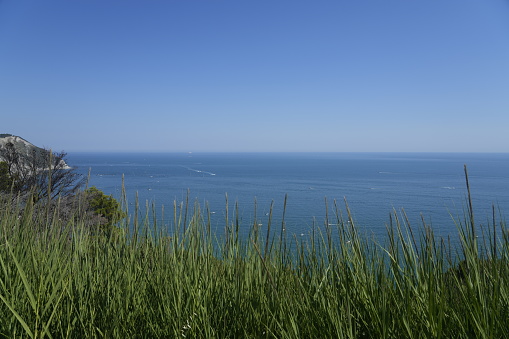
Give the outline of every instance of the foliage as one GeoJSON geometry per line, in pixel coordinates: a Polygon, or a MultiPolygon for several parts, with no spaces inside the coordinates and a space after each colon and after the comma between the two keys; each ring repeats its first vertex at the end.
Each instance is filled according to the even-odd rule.
{"type": "Polygon", "coordinates": [[[0,192],[8,192],[10,191],[13,184],[13,179],[10,175],[9,171],[9,167],[7,163],[5,162],[0,162],[0,192]]]}
{"type": "MultiPolygon", "coordinates": [[[[6,191],[7,180],[12,180],[14,193],[25,198],[29,196],[37,202],[44,198],[54,199],[61,196],[71,195],[75,194],[84,183],[84,178],[72,168],[68,168],[65,161],[66,152],[54,153],[49,150],[34,148],[26,153],[21,152],[13,143],[9,142],[4,147],[0,148],[0,157],[4,160],[7,165],[7,176],[3,177],[0,185],[3,191],[6,191]]],[[[5,164],[1,170],[5,171],[5,164]]]]}
{"type": "Polygon", "coordinates": [[[266,338],[441,338],[500,338],[509,336],[509,239],[505,222],[489,225],[478,235],[471,232],[477,229],[469,216],[457,221],[459,247],[435,238],[432,229],[424,223],[419,230],[413,230],[394,212],[388,225],[386,239],[370,239],[362,237],[346,204],[346,214],[334,203],[334,220],[324,219],[325,228],[314,227],[309,237],[289,239],[275,237],[270,220],[261,227],[256,219],[248,238],[239,237],[240,219],[237,211],[232,217],[225,206],[225,238],[217,240],[210,228],[209,213],[196,204],[194,208],[175,202],[171,221],[168,226],[139,219],[140,211],[134,210],[132,224],[127,218],[120,224],[128,232],[124,238],[96,237],[79,217],[66,223],[52,218],[53,227],[39,227],[48,222],[42,213],[33,218],[27,209],[22,216],[15,210],[0,210],[0,337],[99,337],[118,338],[131,337],[266,338]]]}
{"type": "Polygon", "coordinates": [[[96,214],[106,219],[106,222],[101,225],[101,228],[104,230],[110,229],[112,227],[128,215],[122,210],[120,205],[117,200],[110,195],[106,195],[100,190],[93,186],[84,191],[85,200],[87,205],[87,209],[92,211],[96,214]]]}
{"type": "Polygon", "coordinates": [[[112,196],[107,196],[101,191],[94,187],[81,191],[80,188],[84,183],[82,176],[76,172],[74,168],[69,168],[65,162],[66,152],[56,153],[40,148],[33,148],[25,149],[10,142],[0,149],[0,157],[6,161],[0,163],[0,193],[3,193],[3,205],[10,204],[20,209],[19,213],[25,213],[24,209],[28,208],[33,220],[37,219],[39,215],[45,215],[47,226],[52,226],[54,219],[69,223],[78,218],[89,228],[98,231],[103,234],[110,234],[116,224],[127,215],[121,210],[120,205],[112,196]],[[12,197],[11,201],[7,202],[5,197],[12,197]]]}

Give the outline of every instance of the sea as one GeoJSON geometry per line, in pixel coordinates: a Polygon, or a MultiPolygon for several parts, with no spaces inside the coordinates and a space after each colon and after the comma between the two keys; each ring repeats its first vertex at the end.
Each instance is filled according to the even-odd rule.
{"type": "Polygon", "coordinates": [[[424,222],[433,229],[436,235],[445,237],[457,235],[457,220],[464,220],[467,207],[466,164],[476,223],[480,225],[491,223],[494,216],[497,224],[509,213],[509,153],[68,153],[68,163],[84,175],[89,175],[89,186],[94,186],[118,199],[122,198],[122,182],[124,182],[128,207],[131,212],[137,198],[143,212],[148,205],[151,222],[155,219],[161,226],[172,228],[174,200],[178,203],[188,201],[210,211],[212,228],[220,233],[224,228],[227,213],[231,222],[237,207],[241,234],[247,235],[255,223],[266,228],[272,205],[272,225],[285,228],[286,235],[308,236],[314,227],[336,224],[336,212],[346,216],[348,206],[357,227],[369,236],[384,237],[391,212],[402,219],[407,217],[411,227],[418,229],[424,222]]]}

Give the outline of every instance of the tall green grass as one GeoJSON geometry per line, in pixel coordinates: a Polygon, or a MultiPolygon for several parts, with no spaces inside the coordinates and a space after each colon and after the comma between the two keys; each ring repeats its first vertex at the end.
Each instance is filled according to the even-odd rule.
{"type": "Polygon", "coordinates": [[[88,228],[77,208],[74,220],[66,223],[43,213],[35,215],[30,206],[22,210],[9,204],[0,214],[0,336],[8,338],[17,337],[80,337],[124,338],[128,337],[247,338],[306,338],[319,337],[358,338],[496,338],[509,337],[509,236],[505,222],[495,220],[484,227],[477,227],[470,204],[463,219],[456,220],[459,246],[454,246],[446,239],[435,238],[433,229],[424,222],[417,228],[410,227],[404,212],[393,212],[387,223],[387,236],[381,240],[363,236],[352,217],[347,204],[331,203],[323,226],[315,226],[306,240],[285,233],[284,223],[276,225],[272,221],[260,226],[259,220],[252,220],[250,236],[242,237],[238,206],[225,203],[225,235],[218,236],[211,231],[210,214],[206,206],[185,201],[174,203],[168,222],[169,230],[148,220],[157,212],[149,206],[143,210],[136,201],[135,210],[126,212],[131,216],[121,227],[122,231],[106,236],[98,235],[88,228]]]}

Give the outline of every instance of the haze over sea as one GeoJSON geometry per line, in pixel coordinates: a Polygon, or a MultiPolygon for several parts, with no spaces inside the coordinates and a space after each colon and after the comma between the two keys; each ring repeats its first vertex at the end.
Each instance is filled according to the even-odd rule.
{"type": "Polygon", "coordinates": [[[189,191],[191,201],[198,201],[203,206],[208,202],[212,215],[212,226],[219,230],[224,227],[225,197],[227,193],[231,212],[235,202],[239,203],[241,219],[241,233],[246,234],[253,224],[255,199],[257,203],[257,222],[266,225],[271,202],[274,201],[274,220],[281,220],[285,195],[288,195],[285,219],[287,233],[301,235],[310,234],[314,220],[319,227],[325,222],[325,197],[329,205],[329,215],[333,215],[333,199],[337,200],[341,210],[345,212],[343,198],[347,199],[357,225],[370,234],[383,235],[393,208],[400,212],[403,207],[412,225],[421,224],[421,214],[440,236],[455,235],[456,229],[452,216],[463,216],[467,194],[463,165],[467,164],[477,223],[485,223],[492,218],[492,203],[497,208],[496,215],[497,219],[509,212],[509,154],[504,153],[71,153],[68,161],[85,174],[91,169],[90,186],[94,185],[105,192],[119,198],[121,194],[122,175],[125,175],[125,185],[131,210],[137,191],[141,205],[155,203],[158,220],[167,226],[172,218],[173,200],[184,201],[189,191]],[[161,218],[161,205],[165,206],[165,217],[161,218]]]}

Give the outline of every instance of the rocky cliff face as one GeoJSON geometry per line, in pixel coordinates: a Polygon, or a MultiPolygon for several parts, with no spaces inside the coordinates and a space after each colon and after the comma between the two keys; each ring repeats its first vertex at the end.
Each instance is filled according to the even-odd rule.
{"type": "MultiPolygon", "coordinates": [[[[20,154],[28,156],[30,154],[34,151],[38,152],[38,153],[44,150],[38,147],[37,147],[24,139],[20,137],[9,134],[0,134],[0,148],[5,148],[6,144],[11,143],[13,144],[16,151],[20,154]]],[[[1,153],[0,156],[1,158],[1,153]]]]}
{"type": "MultiPolygon", "coordinates": [[[[8,143],[12,143],[14,146],[14,148],[18,154],[27,159],[32,156],[42,159],[47,159],[49,151],[45,149],[36,146],[21,137],[10,134],[0,134],[0,149],[5,148],[8,143]]],[[[4,161],[4,160],[0,151],[0,161],[4,161]]],[[[68,168],[67,164],[63,163],[63,167],[68,168]]]]}

